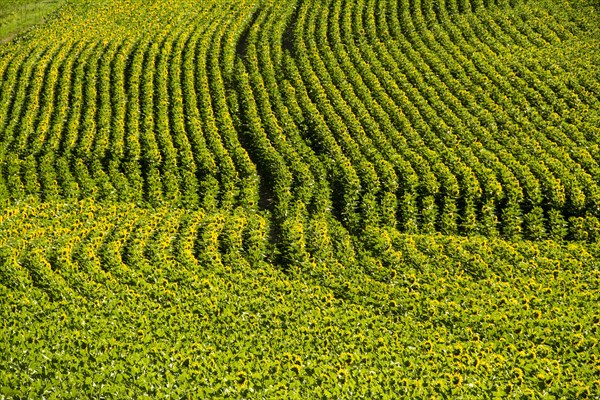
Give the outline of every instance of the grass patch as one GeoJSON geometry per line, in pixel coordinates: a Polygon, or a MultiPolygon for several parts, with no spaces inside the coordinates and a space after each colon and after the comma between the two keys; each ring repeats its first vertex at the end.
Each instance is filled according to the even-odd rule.
{"type": "Polygon", "coordinates": [[[8,41],[18,33],[34,25],[43,23],[46,16],[58,8],[65,0],[2,0],[0,3],[0,41],[8,41]]]}

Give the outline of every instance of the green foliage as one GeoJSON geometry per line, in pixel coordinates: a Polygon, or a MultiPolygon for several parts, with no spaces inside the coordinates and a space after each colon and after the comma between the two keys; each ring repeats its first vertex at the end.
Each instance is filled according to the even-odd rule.
{"type": "Polygon", "coordinates": [[[343,0],[249,3],[210,2],[199,8],[195,2],[134,1],[68,2],[51,22],[3,49],[0,67],[3,81],[0,93],[1,196],[8,200],[72,198],[130,202],[153,207],[169,204],[182,208],[233,209],[237,206],[270,211],[276,232],[283,231],[298,202],[306,205],[305,217],[331,212],[354,236],[370,225],[395,227],[405,232],[497,236],[509,238],[596,240],[582,219],[597,218],[600,210],[598,120],[597,40],[587,35],[577,6],[560,11],[549,2],[487,4],[452,2],[440,7],[429,1],[362,0],[356,3],[343,0]]]}
{"type": "Polygon", "coordinates": [[[599,316],[594,306],[598,283],[597,249],[578,244],[560,245],[553,242],[508,242],[498,239],[403,234],[393,229],[372,230],[364,241],[345,248],[359,257],[353,262],[336,259],[335,248],[342,239],[330,223],[314,221],[314,229],[320,228],[319,258],[311,257],[298,273],[288,274],[253,254],[268,232],[262,217],[238,210],[234,213],[212,213],[161,208],[152,210],[124,205],[110,205],[87,202],[26,203],[5,209],[0,222],[0,309],[4,322],[0,327],[0,383],[7,398],[38,397],[75,398],[101,396],[127,398],[176,396],[240,398],[319,397],[362,398],[407,396],[520,397],[531,391],[567,398],[600,390],[596,375],[599,316]]]}
{"type": "MultiPolygon", "coordinates": [[[[600,392],[598,376],[598,240],[600,236],[600,38],[596,7],[585,2],[480,0],[239,0],[68,0],[44,24],[0,45],[0,312],[0,398],[446,398],[589,398],[600,392]]],[[[6,11],[17,2],[0,5],[2,30],[6,11]]]]}

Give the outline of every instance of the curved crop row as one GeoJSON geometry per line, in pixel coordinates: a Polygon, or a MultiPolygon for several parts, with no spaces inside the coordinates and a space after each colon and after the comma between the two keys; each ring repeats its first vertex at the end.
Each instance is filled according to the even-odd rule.
{"type": "Polygon", "coordinates": [[[216,7],[211,3],[189,14],[189,4],[171,3],[165,7],[159,3],[124,2],[103,7],[105,14],[99,21],[96,15],[77,14],[86,8],[75,9],[65,6],[61,22],[70,21],[72,26],[57,24],[50,26],[46,36],[29,53],[27,41],[14,57],[3,57],[2,72],[4,78],[0,95],[6,105],[0,113],[0,133],[6,161],[2,174],[7,182],[5,196],[13,201],[31,195],[41,199],[61,197],[94,198],[112,201],[128,201],[155,206],[165,203],[186,207],[229,207],[255,204],[258,195],[256,170],[238,140],[223,96],[213,98],[218,92],[225,93],[225,83],[218,78],[219,65],[212,62],[220,57],[220,38],[241,27],[247,7],[239,3],[235,8],[238,18],[231,18],[231,7],[216,7]],[[78,27],[83,28],[77,40],[67,31],[78,27]],[[139,15],[129,15],[134,3],[139,15]],[[109,23],[110,18],[123,24],[117,27],[109,23]],[[202,23],[210,16],[211,24],[202,23]],[[148,25],[142,15],[152,21],[148,25]],[[129,25],[136,29],[123,29],[129,25]]]}
{"type": "Polygon", "coordinates": [[[600,160],[594,117],[600,104],[595,79],[581,72],[583,62],[568,49],[581,44],[582,29],[549,5],[516,2],[403,0],[317,1],[241,3],[212,2],[188,12],[190,4],[157,1],[146,4],[136,0],[103,4],[101,17],[83,6],[66,5],[45,31],[45,36],[18,43],[1,57],[0,121],[3,197],[14,201],[30,196],[46,200],[60,198],[92,198],[157,206],[169,204],[182,208],[231,209],[241,206],[273,213],[272,241],[284,241],[288,215],[304,228],[329,212],[354,235],[371,226],[387,226],[410,232],[563,239],[593,238],[598,219],[600,160]],[[555,48],[569,60],[554,65],[528,54],[542,54],[555,48]],[[73,29],[80,29],[84,34],[74,40],[73,29]]]}

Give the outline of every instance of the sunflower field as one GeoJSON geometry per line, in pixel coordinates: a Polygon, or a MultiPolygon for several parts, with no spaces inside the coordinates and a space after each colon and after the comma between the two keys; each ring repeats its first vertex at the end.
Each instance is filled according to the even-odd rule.
{"type": "Polygon", "coordinates": [[[600,7],[587,0],[64,0],[42,21],[0,44],[0,399],[138,398],[335,399],[461,398],[600,399],[600,7]]]}

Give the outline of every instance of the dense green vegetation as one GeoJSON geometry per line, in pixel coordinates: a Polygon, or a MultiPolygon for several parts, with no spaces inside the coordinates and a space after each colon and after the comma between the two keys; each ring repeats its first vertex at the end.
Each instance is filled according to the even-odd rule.
{"type": "Polygon", "coordinates": [[[600,24],[594,3],[543,0],[285,0],[239,1],[217,0],[79,0],[66,2],[47,23],[0,47],[0,326],[0,395],[9,398],[162,398],[166,397],[233,398],[592,398],[600,392],[600,308],[600,24]]]}
{"type": "Polygon", "coordinates": [[[83,393],[100,398],[150,397],[369,398],[408,396],[419,399],[437,395],[474,397],[538,396],[544,392],[563,398],[591,397],[598,389],[598,338],[600,315],[593,303],[598,301],[598,248],[573,244],[509,242],[498,239],[448,237],[440,235],[408,235],[388,230],[373,232],[366,241],[375,242],[384,262],[364,256],[343,232],[314,232],[322,258],[284,272],[265,259],[269,223],[264,218],[237,210],[226,214],[160,208],[148,210],[126,205],[103,205],[87,201],[8,207],[0,223],[0,257],[2,316],[0,352],[1,384],[7,397],[81,398],[83,393]]]}

